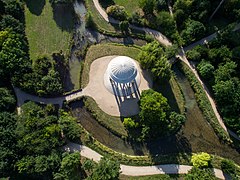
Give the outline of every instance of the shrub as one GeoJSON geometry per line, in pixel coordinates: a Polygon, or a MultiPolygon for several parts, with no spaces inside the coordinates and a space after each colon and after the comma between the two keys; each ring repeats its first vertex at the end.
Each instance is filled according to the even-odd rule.
{"type": "Polygon", "coordinates": [[[60,126],[64,134],[69,140],[77,142],[80,138],[81,134],[82,131],[75,118],[72,117],[66,113],[63,113],[63,116],[62,114],[59,120],[60,126]]]}
{"type": "Polygon", "coordinates": [[[128,21],[124,20],[126,21],[121,21],[119,25],[122,32],[127,34],[129,30],[129,25],[128,21]]]}
{"type": "Polygon", "coordinates": [[[201,168],[208,167],[210,163],[211,159],[211,157],[208,153],[203,152],[196,154],[192,155],[191,159],[191,163],[192,163],[194,167],[201,168]]]}
{"type": "Polygon", "coordinates": [[[198,64],[197,69],[198,71],[203,78],[208,79],[212,77],[214,69],[214,67],[210,62],[203,60],[198,64]]]}
{"type": "Polygon", "coordinates": [[[236,171],[236,168],[233,162],[233,161],[225,159],[224,158],[221,162],[221,168],[223,172],[229,174],[230,175],[234,175],[236,171]]]}
{"type": "Polygon", "coordinates": [[[115,5],[111,5],[113,6],[109,6],[106,11],[108,12],[106,13],[116,19],[120,20],[121,21],[127,20],[128,19],[128,15],[123,6],[115,5]]]}
{"type": "Polygon", "coordinates": [[[200,61],[201,57],[200,51],[199,53],[197,50],[193,49],[188,51],[187,52],[186,54],[188,59],[194,61],[200,61]]]}
{"type": "Polygon", "coordinates": [[[138,123],[134,123],[136,122],[131,118],[124,118],[123,125],[127,128],[134,128],[138,126],[138,123]]]}

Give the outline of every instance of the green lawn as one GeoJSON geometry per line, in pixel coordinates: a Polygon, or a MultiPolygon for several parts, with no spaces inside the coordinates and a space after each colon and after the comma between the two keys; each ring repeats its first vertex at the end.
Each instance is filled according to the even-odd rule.
{"type": "Polygon", "coordinates": [[[98,29],[104,32],[117,33],[115,32],[119,30],[118,25],[114,26],[109,23],[107,23],[99,13],[95,7],[92,0],[86,0],[86,5],[88,12],[90,12],[92,16],[93,20],[96,25],[98,29]]]}
{"type": "Polygon", "coordinates": [[[25,7],[26,29],[26,34],[29,42],[30,50],[30,57],[35,60],[38,55],[44,54],[51,55],[54,51],[58,51],[62,50],[66,54],[68,53],[72,36],[74,20],[74,16],[73,9],[70,5],[58,5],[52,8],[48,0],[47,0],[40,5],[34,1],[27,1],[25,7]]]}
{"type": "Polygon", "coordinates": [[[134,12],[139,8],[139,4],[140,0],[135,0],[131,1],[127,0],[114,0],[115,4],[122,6],[124,6],[126,10],[129,14],[130,15],[134,12]]]}

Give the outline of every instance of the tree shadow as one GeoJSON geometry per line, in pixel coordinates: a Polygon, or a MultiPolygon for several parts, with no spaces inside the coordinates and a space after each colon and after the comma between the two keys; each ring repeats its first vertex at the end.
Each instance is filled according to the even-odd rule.
{"type": "Polygon", "coordinates": [[[115,5],[115,2],[112,0],[103,0],[99,1],[99,2],[104,9],[105,9],[110,6],[113,5],[115,5]]]}
{"type": "Polygon", "coordinates": [[[53,17],[58,27],[61,28],[62,31],[72,32],[73,31],[74,23],[74,10],[72,5],[70,4],[54,4],[53,6],[52,4],[53,13],[53,17]]]}
{"type": "Polygon", "coordinates": [[[177,101],[172,89],[172,88],[169,81],[167,80],[157,80],[154,84],[153,89],[161,93],[162,93],[162,95],[168,99],[168,102],[171,108],[178,113],[180,113],[180,109],[177,103],[177,101]]]}
{"type": "Polygon", "coordinates": [[[123,38],[123,44],[126,45],[133,45],[134,43],[133,38],[132,38],[128,36],[125,38],[123,38]]]}
{"type": "Polygon", "coordinates": [[[52,57],[54,61],[54,64],[55,68],[60,75],[61,81],[63,84],[64,91],[66,92],[70,91],[74,89],[74,84],[73,84],[71,79],[70,72],[68,64],[66,64],[66,61],[64,56],[61,50],[60,52],[56,52],[52,54],[52,57]]]}
{"type": "Polygon", "coordinates": [[[44,0],[25,0],[27,8],[28,8],[31,13],[37,15],[37,16],[41,15],[43,9],[46,3],[46,1],[44,0]]]}
{"type": "Polygon", "coordinates": [[[146,147],[149,151],[150,156],[151,156],[153,161],[157,164],[166,164],[164,163],[171,164],[176,164],[180,162],[180,159],[184,159],[186,161],[190,161],[188,154],[192,152],[192,150],[190,142],[184,137],[175,134],[170,136],[160,138],[156,140],[153,140],[146,142],[146,147]]]}

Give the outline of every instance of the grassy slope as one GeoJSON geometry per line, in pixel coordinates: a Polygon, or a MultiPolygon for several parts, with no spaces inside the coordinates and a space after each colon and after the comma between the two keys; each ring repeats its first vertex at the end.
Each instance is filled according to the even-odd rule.
{"type": "Polygon", "coordinates": [[[97,26],[99,30],[106,31],[114,33],[115,32],[117,27],[115,27],[109,23],[107,23],[99,13],[95,7],[92,0],[86,0],[86,3],[87,9],[90,13],[91,12],[93,20],[97,26]]]}
{"type": "Polygon", "coordinates": [[[35,59],[38,55],[45,54],[51,55],[55,51],[63,50],[65,55],[68,51],[72,35],[73,25],[73,12],[71,7],[58,6],[55,10],[55,14],[48,0],[39,14],[34,13],[35,8],[37,9],[38,4],[29,4],[29,2],[25,8],[26,26],[26,32],[29,43],[30,49],[30,58],[35,59]]]}
{"type": "Polygon", "coordinates": [[[140,0],[128,1],[130,0],[114,0],[115,4],[122,6],[124,6],[126,10],[130,15],[134,12],[139,8],[139,4],[140,0]]]}

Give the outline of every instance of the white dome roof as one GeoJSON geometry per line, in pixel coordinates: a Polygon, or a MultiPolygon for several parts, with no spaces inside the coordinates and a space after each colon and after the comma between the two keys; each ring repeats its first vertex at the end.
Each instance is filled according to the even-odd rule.
{"type": "Polygon", "coordinates": [[[118,83],[127,83],[131,82],[136,78],[137,74],[137,68],[136,64],[133,59],[129,58],[131,57],[123,56],[119,56],[113,59],[112,59],[108,66],[107,70],[109,74],[111,79],[118,83]]]}

